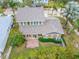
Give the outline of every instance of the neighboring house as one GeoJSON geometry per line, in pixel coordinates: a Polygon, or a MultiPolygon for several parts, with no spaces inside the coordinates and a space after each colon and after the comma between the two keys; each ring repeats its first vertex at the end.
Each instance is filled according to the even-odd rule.
{"type": "Polygon", "coordinates": [[[12,8],[9,8],[5,9],[6,10],[2,13],[5,15],[11,16],[14,15],[13,12],[12,8]]]}
{"type": "Polygon", "coordinates": [[[23,0],[13,0],[14,2],[18,2],[23,3],[23,0]]]}
{"type": "Polygon", "coordinates": [[[12,17],[10,16],[0,16],[0,59],[1,57],[1,56],[4,51],[6,44],[9,34],[11,27],[13,20],[12,22],[12,17]]]}
{"type": "Polygon", "coordinates": [[[52,17],[45,17],[44,15],[44,11],[42,7],[26,7],[22,8],[18,10],[17,9],[16,18],[16,22],[20,23],[19,24],[19,28],[22,33],[27,37],[36,37],[37,38],[41,36],[46,37],[59,38],[61,38],[61,35],[64,34],[62,27],[58,18],[52,17]]]}
{"type": "Polygon", "coordinates": [[[43,4],[48,4],[48,0],[32,0],[33,4],[33,6],[41,6],[43,4]]]}
{"type": "MultiPolygon", "coordinates": [[[[10,0],[8,1],[18,2],[23,3],[23,0],[10,0]]],[[[1,3],[5,2],[3,1],[5,0],[0,0],[1,3]]]]}
{"type": "Polygon", "coordinates": [[[31,0],[35,3],[48,3],[48,0],[31,0]]]}

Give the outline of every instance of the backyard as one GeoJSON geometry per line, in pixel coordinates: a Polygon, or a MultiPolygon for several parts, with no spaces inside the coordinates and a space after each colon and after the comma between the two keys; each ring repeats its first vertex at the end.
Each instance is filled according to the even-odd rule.
{"type": "MultiPolygon", "coordinates": [[[[68,35],[67,32],[67,31],[69,27],[67,24],[67,29],[63,30],[65,31],[65,35],[63,36],[65,40],[67,46],[65,47],[60,46],[56,44],[52,43],[48,42],[50,43],[46,42],[48,43],[41,43],[40,41],[40,46],[38,48],[28,49],[30,48],[25,48],[25,43],[20,45],[21,46],[16,47],[18,46],[13,47],[10,57],[10,59],[53,59],[51,58],[55,59],[59,58],[57,59],[75,59],[75,56],[73,56],[79,52],[78,49],[79,48],[73,48],[75,47],[75,43],[78,43],[79,42],[78,37],[74,32],[75,31],[70,32],[72,33],[68,35]]],[[[9,39],[5,50],[8,49],[11,44],[11,39],[9,39]]],[[[65,21],[63,18],[58,17],[60,20],[62,24],[63,25],[65,21]]],[[[15,31],[16,32],[17,27],[14,28],[16,28],[15,31]]],[[[13,32],[12,30],[11,32],[13,32]]]]}

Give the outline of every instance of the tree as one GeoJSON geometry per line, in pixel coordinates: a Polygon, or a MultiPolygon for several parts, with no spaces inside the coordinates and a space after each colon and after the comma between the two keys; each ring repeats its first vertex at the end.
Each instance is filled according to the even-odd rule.
{"type": "Polygon", "coordinates": [[[50,1],[59,2],[57,3],[62,3],[66,4],[68,1],[72,1],[70,0],[48,0],[50,1]]]}
{"type": "Polygon", "coordinates": [[[32,4],[32,0],[23,0],[23,6],[31,6],[32,4]]]}
{"type": "Polygon", "coordinates": [[[78,33],[79,31],[79,19],[74,22],[75,24],[74,23],[75,26],[74,27],[78,29],[78,33]]]}
{"type": "Polygon", "coordinates": [[[11,9],[12,7],[12,10],[15,17],[15,9],[17,8],[18,4],[19,3],[12,1],[14,0],[10,0],[9,2],[8,0],[8,4],[11,9]]]}
{"type": "Polygon", "coordinates": [[[24,36],[20,33],[19,32],[15,34],[12,38],[12,46],[19,46],[25,42],[25,40],[24,36]]]}
{"type": "Polygon", "coordinates": [[[5,10],[7,7],[7,1],[3,0],[4,1],[0,3],[2,3],[2,6],[5,10]]]}
{"type": "Polygon", "coordinates": [[[66,27],[66,26],[69,20],[77,20],[79,17],[79,6],[78,2],[72,1],[70,3],[69,1],[65,7],[65,11],[63,15],[67,18],[65,19],[67,19],[65,24],[64,27],[65,29],[66,27]]]}
{"type": "Polygon", "coordinates": [[[4,11],[2,7],[0,5],[0,13],[4,13],[2,12],[4,11]]]}

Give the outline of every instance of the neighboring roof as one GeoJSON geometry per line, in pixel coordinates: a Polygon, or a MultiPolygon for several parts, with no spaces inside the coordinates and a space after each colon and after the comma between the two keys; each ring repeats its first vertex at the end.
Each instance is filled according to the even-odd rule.
{"type": "Polygon", "coordinates": [[[48,3],[48,0],[31,0],[35,3],[48,3]]]}
{"type": "Polygon", "coordinates": [[[8,32],[8,28],[11,26],[12,18],[11,16],[0,16],[0,52],[3,52],[6,45],[6,44],[8,37],[9,33],[8,32]]]}
{"type": "Polygon", "coordinates": [[[23,0],[13,0],[14,2],[18,2],[23,3],[23,0]]]}
{"type": "Polygon", "coordinates": [[[25,26],[21,26],[20,24],[20,29],[23,33],[23,34],[27,35],[28,34],[45,34],[43,35],[48,34],[64,34],[64,32],[61,25],[59,20],[58,19],[53,17],[54,18],[50,19],[48,17],[48,19],[43,25],[35,26],[27,26],[29,25],[25,26]]]}
{"type": "Polygon", "coordinates": [[[11,15],[9,16],[14,15],[12,9],[11,8],[7,8],[6,10],[5,8],[4,14],[7,15],[11,15]]]}
{"type": "Polygon", "coordinates": [[[43,8],[41,7],[23,7],[25,8],[21,8],[17,10],[16,15],[16,21],[19,22],[27,22],[30,21],[28,22],[39,21],[45,21],[44,12],[43,8]]]}

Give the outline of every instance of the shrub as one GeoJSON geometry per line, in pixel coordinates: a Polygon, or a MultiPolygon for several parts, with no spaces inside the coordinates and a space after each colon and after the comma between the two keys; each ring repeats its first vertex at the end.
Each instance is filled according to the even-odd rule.
{"type": "Polygon", "coordinates": [[[16,33],[12,38],[12,46],[19,46],[24,43],[25,39],[23,35],[20,33],[16,33]]]}
{"type": "Polygon", "coordinates": [[[40,37],[39,40],[41,42],[51,42],[58,43],[62,43],[61,39],[50,38],[46,38],[40,37]]]}

